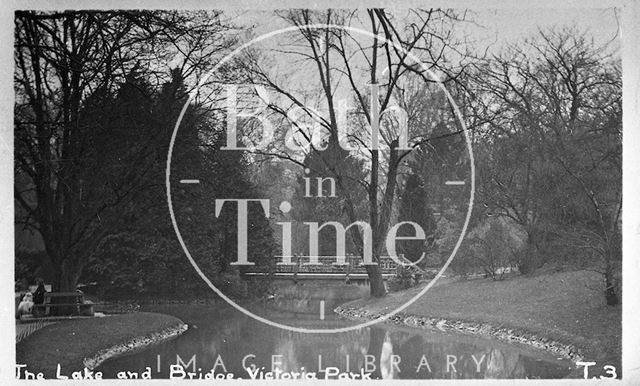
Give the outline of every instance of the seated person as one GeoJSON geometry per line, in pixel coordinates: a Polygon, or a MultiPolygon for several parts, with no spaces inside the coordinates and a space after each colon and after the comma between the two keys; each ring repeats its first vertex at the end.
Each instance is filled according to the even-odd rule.
{"type": "Polygon", "coordinates": [[[31,314],[34,303],[33,300],[33,296],[31,293],[27,292],[24,296],[18,307],[16,315],[16,319],[21,319],[22,315],[29,314],[31,314]]]}
{"type": "Polygon", "coordinates": [[[33,295],[33,300],[34,304],[43,304],[44,302],[44,296],[47,291],[46,291],[43,280],[42,279],[38,279],[37,284],[38,282],[38,286],[33,295]]]}

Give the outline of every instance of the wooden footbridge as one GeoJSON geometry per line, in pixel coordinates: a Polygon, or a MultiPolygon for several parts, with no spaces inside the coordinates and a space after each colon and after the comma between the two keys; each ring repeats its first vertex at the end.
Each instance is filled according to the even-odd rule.
{"type": "MultiPolygon", "coordinates": [[[[270,274],[273,279],[280,280],[337,280],[349,282],[364,283],[368,283],[368,275],[363,260],[360,256],[350,255],[344,257],[344,264],[336,264],[337,259],[336,256],[319,256],[318,259],[319,264],[309,264],[310,260],[310,256],[294,256],[291,261],[295,264],[290,265],[276,264],[274,269],[270,270],[266,268],[252,267],[245,271],[245,275],[251,277],[268,277],[270,274]]],[[[390,256],[380,256],[378,264],[383,278],[385,280],[395,275],[398,265],[390,256]]],[[[401,261],[406,261],[401,255],[401,261]]]]}

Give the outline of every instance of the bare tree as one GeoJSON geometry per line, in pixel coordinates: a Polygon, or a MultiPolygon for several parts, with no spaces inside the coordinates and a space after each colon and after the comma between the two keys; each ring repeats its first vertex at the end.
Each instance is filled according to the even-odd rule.
{"type": "MultiPolygon", "coordinates": [[[[482,114],[493,119],[485,126],[484,136],[486,149],[480,159],[482,196],[491,214],[510,217],[523,227],[529,236],[528,263],[533,270],[543,262],[545,257],[538,254],[540,246],[549,243],[543,235],[551,235],[558,224],[565,229],[583,229],[574,236],[583,240],[586,234],[594,235],[589,245],[598,245],[603,262],[603,271],[607,290],[612,288],[614,261],[619,250],[621,201],[621,92],[619,60],[614,42],[598,47],[586,35],[574,29],[567,28],[561,30],[541,31],[538,36],[508,50],[478,67],[475,90],[482,114]]],[[[617,302],[611,294],[607,293],[607,303],[617,302]]]]}
{"type": "MultiPolygon", "coordinates": [[[[272,118],[284,127],[293,126],[294,138],[307,145],[307,152],[319,152],[336,156],[329,150],[346,144],[351,147],[350,156],[365,160],[366,178],[349,175],[339,168],[329,155],[324,157],[324,164],[343,195],[345,214],[352,223],[365,217],[371,225],[374,262],[378,262],[389,226],[403,161],[413,149],[429,142],[433,136],[432,128],[415,123],[416,116],[406,117],[410,129],[407,140],[408,146],[402,146],[402,117],[393,114],[394,107],[400,106],[403,97],[415,91],[408,88],[421,84],[438,82],[427,73],[427,69],[439,74],[443,83],[454,82],[462,71],[465,53],[459,51],[451,32],[454,25],[462,17],[453,11],[436,9],[410,11],[407,15],[394,15],[382,9],[370,9],[363,13],[352,11],[324,11],[292,10],[279,14],[289,25],[300,27],[291,42],[281,44],[274,50],[281,58],[269,61],[258,55],[248,56],[247,65],[251,83],[264,87],[278,96],[267,104],[272,118]],[[285,84],[287,77],[274,74],[273,66],[281,72],[286,59],[300,71],[306,70],[305,75],[285,84]],[[290,113],[296,108],[303,119],[312,122],[324,132],[319,141],[315,132],[300,124],[301,120],[292,120],[290,113]],[[358,203],[349,193],[354,186],[365,191],[367,211],[359,214],[358,203]],[[310,28],[316,24],[344,25],[367,30],[372,36],[361,36],[352,31],[338,28],[310,28]],[[347,119],[341,118],[340,99],[348,96],[356,105],[347,119]],[[380,147],[375,149],[372,145],[371,124],[380,122],[380,147]],[[423,64],[417,63],[408,56],[409,51],[420,58],[423,64]],[[378,114],[372,113],[372,103],[379,105],[378,114]],[[373,92],[367,84],[379,85],[373,92]],[[450,56],[461,60],[449,60],[450,56]]],[[[383,296],[385,291],[379,267],[375,265],[366,265],[372,296],[383,296]]],[[[255,152],[266,156],[283,158],[304,167],[301,157],[293,154],[283,146],[274,145],[267,150],[262,149],[255,152]]],[[[363,246],[362,234],[353,226],[349,232],[356,245],[363,246]]],[[[460,127],[453,127],[447,135],[461,135],[460,127]]],[[[279,139],[287,140],[286,134],[281,132],[279,139]]]]}
{"type": "Polygon", "coordinates": [[[563,176],[566,180],[565,189],[578,193],[578,197],[564,197],[565,212],[561,222],[571,224],[565,229],[572,229],[574,234],[570,239],[578,239],[592,246],[591,250],[597,252],[598,261],[595,267],[603,276],[605,298],[608,305],[616,305],[619,301],[617,290],[616,273],[620,271],[621,248],[622,174],[622,96],[621,71],[619,58],[609,46],[597,47],[583,35],[571,35],[564,32],[540,34],[549,48],[539,51],[548,64],[548,69],[556,73],[555,78],[547,80],[548,84],[555,85],[550,93],[554,98],[555,119],[552,124],[565,130],[566,134],[554,136],[550,151],[554,160],[564,172],[563,176]]]}

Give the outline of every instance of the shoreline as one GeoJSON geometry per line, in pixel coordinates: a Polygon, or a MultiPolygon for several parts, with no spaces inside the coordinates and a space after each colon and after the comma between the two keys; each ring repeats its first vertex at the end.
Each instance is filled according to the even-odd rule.
{"type": "MultiPolygon", "coordinates": [[[[403,313],[399,313],[383,321],[382,323],[398,326],[400,325],[416,329],[427,329],[435,331],[459,333],[467,335],[473,335],[491,339],[495,339],[505,343],[524,345],[534,349],[561,356],[574,362],[585,360],[581,349],[571,344],[557,341],[537,335],[522,329],[497,327],[485,322],[476,322],[453,320],[437,317],[432,317],[403,313]]],[[[338,306],[333,311],[338,315],[349,320],[364,321],[374,320],[381,317],[385,313],[373,313],[359,308],[338,306]]]]}
{"type": "Polygon", "coordinates": [[[146,335],[135,337],[124,343],[120,343],[99,351],[89,358],[83,358],[82,362],[84,367],[90,370],[94,370],[107,360],[117,357],[146,349],[154,345],[162,343],[178,337],[188,330],[188,325],[181,321],[180,323],[166,328],[160,331],[146,335]]]}
{"type": "Polygon", "coordinates": [[[23,365],[32,375],[41,373],[44,379],[56,379],[59,370],[64,368],[66,372],[82,372],[83,368],[91,372],[103,363],[112,358],[148,348],[153,345],[165,342],[179,336],[188,330],[188,326],[182,319],[162,313],[142,312],[136,312],[128,314],[120,314],[101,317],[75,319],[52,324],[38,330],[16,344],[16,364],[23,365]]]}
{"type": "MultiPolygon", "coordinates": [[[[431,288],[429,295],[414,302],[401,312],[389,318],[386,323],[413,328],[423,328],[472,335],[535,350],[540,350],[572,361],[577,369],[572,376],[579,377],[582,369],[575,362],[597,362],[589,370],[589,377],[600,375],[606,378],[611,374],[604,367],[613,368],[619,373],[623,367],[621,360],[621,305],[607,306],[600,290],[601,277],[594,272],[576,269],[565,269],[538,273],[534,275],[516,276],[500,281],[485,279],[461,280],[439,283],[431,288]]],[[[393,310],[420,292],[421,287],[417,286],[403,291],[392,292],[381,298],[368,297],[342,304],[335,311],[347,319],[375,320],[393,310]]]]}

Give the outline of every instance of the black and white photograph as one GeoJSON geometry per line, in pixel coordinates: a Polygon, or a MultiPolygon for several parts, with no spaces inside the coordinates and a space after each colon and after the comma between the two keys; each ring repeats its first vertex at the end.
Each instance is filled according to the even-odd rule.
{"type": "Polygon", "coordinates": [[[638,187],[638,83],[637,42],[632,37],[639,12],[632,2],[477,2],[383,2],[273,3],[214,1],[189,4],[96,2],[15,2],[4,11],[2,129],[3,214],[10,232],[1,237],[5,258],[3,380],[20,384],[22,380],[135,380],[158,380],[245,383],[313,381],[485,380],[534,380],[636,384],[640,382],[637,327],[639,222],[638,187]]]}

